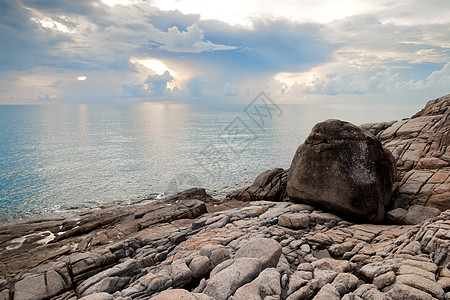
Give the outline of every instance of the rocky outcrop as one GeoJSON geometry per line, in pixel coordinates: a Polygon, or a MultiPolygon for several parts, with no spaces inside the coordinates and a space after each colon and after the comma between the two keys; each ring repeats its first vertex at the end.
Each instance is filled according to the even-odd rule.
{"type": "Polygon", "coordinates": [[[323,207],[370,222],[381,222],[384,218],[384,207],[389,205],[393,183],[396,177],[396,170],[391,153],[382,147],[381,143],[370,133],[350,123],[337,120],[329,120],[316,124],[307,139],[296,151],[288,175],[286,194],[290,200],[302,203],[307,203],[323,207]]]}
{"type": "Polygon", "coordinates": [[[309,205],[280,202],[259,201],[250,203],[245,207],[205,214],[194,219],[179,219],[168,222],[154,224],[130,234],[122,241],[101,246],[86,251],[76,250],[76,244],[69,244],[70,250],[37,266],[22,267],[21,272],[15,274],[10,270],[3,270],[3,276],[0,280],[0,299],[178,299],[326,299],[448,299],[450,290],[450,248],[450,210],[420,225],[379,225],[350,223],[333,214],[319,210],[309,205]],[[299,217],[307,221],[297,226],[299,217]]]}
{"type": "Polygon", "coordinates": [[[407,209],[413,205],[420,205],[439,208],[442,212],[450,207],[450,94],[441,98],[428,102],[424,109],[409,119],[393,123],[390,127],[380,131],[377,135],[385,147],[393,153],[399,173],[395,187],[393,198],[392,209],[399,208],[407,209]]]}
{"type": "MultiPolygon", "coordinates": [[[[69,253],[91,251],[101,246],[121,241],[156,224],[172,222],[178,219],[195,218],[207,212],[207,206],[212,204],[214,199],[207,195],[204,189],[191,189],[160,201],[148,201],[128,206],[110,206],[76,213],[56,215],[44,218],[29,219],[21,221],[17,221],[0,226],[0,276],[10,276],[19,272],[24,269],[40,265],[44,262],[69,253]]],[[[103,258],[102,254],[97,254],[99,261],[89,258],[90,262],[85,267],[89,270],[99,268],[112,263],[111,257],[103,258]]],[[[181,238],[169,235],[176,229],[169,227],[166,232],[152,233],[156,235],[166,235],[171,239],[181,238]]],[[[85,273],[84,269],[78,270],[78,266],[71,274],[85,273]]],[[[133,245],[122,251],[130,251],[139,246],[133,245]]],[[[43,276],[42,282],[47,277],[43,276]]]]}
{"type": "MultiPolygon", "coordinates": [[[[368,123],[360,126],[378,138],[386,149],[390,150],[394,157],[397,170],[397,174],[390,203],[388,207],[389,213],[385,215],[385,221],[403,224],[418,224],[422,222],[425,215],[427,219],[440,213],[432,208],[436,208],[442,211],[450,208],[450,150],[450,108],[450,94],[438,99],[430,101],[423,110],[416,114],[410,119],[377,123],[368,123]]],[[[257,178],[265,180],[257,180],[249,187],[238,190],[229,194],[226,199],[244,201],[259,200],[282,201],[289,201],[286,192],[287,175],[290,170],[274,169],[260,174],[257,178]],[[272,187],[276,187],[274,194],[283,196],[268,199],[264,198],[267,190],[272,190],[272,187]],[[283,174],[283,176],[271,176],[274,174],[283,174]]]]}

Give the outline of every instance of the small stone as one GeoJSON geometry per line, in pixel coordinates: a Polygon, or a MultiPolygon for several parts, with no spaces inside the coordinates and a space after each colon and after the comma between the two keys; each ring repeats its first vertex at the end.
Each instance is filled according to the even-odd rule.
{"type": "Polygon", "coordinates": [[[318,293],[313,299],[314,300],[341,300],[340,295],[336,288],[330,284],[326,284],[326,285],[322,287],[318,293]]]}
{"type": "Polygon", "coordinates": [[[369,280],[373,280],[373,278],[394,269],[398,269],[401,263],[397,260],[384,260],[386,261],[379,262],[375,262],[368,264],[364,265],[360,270],[361,275],[365,278],[369,280]]]}
{"type": "Polygon", "coordinates": [[[435,274],[437,272],[438,268],[439,267],[435,264],[431,262],[424,261],[420,261],[409,259],[407,259],[402,261],[402,264],[404,264],[420,268],[427,271],[435,274]]]}
{"type": "Polygon", "coordinates": [[[341,244],[335,244],[331,246],[330,247],[328,250],[332,256],[336,257],[340,257],[344,255],[346,252],[350,252],[355,246],[355,243],[350,241],[347,241],[341,244]]]}
{"type": "Polygon", "coordinates": [[[444,291],[450,290],[450,278],[448,277],[441,277],[437,282],[441,287],[444,291]]]}
{"type": "Polygon", "coordinates": [[[300,246],[300,249],[302,252],[307,254],[311,252],[311,249],[309,245],[308,244],[304,244],[300,246]]]}
{"type": "Polygon", "coordinates": [[[414,274],[420,276],[421,276],[430,280],[435,281],[435,274],[417,267],[412,266],[404,264],[402,264],[396,273],[398,274],[396,275],[403,275],[414,274]]]}
{"type": "Polygon", "coordinates": [[[304,286],[297,291],[287,297],[286,300],[298,300],[309,299],[314,295],[314,291],[308,286],[304,286]]]}
{"type": "Polygon", "coordinates": [[[208,257],[200,255],[193,258],[189,265],[189,268],[192,272],[192,277],[195,278],[200,278],[206,275],[211,269],[211,262],[208,257]]]}
{"type": "Polygon", "coordinates": [[[334,280],[331,285],[336,288],[336,289],[339,293],[341,297],[342,296],[356,289],[356,288],[358,284],[359,280],[355,275],[348,273],[341,273],[337,275],[337,276],[334,280]]]}
{"type": "Polygon", "coordinates": [[[414,205],[409,208],[409,209],[407,213],[400,221],[404,224],[414,225],[419,224],[423,222],[428,219],[438,216],[441,212],[438,208],[432,207],[427,207],[420,205],[414,205]]]}
{"type": "Polygon", "coordinates": [[[114,298],[112,295],[105,292],[100,292],[102,293],[96,293],[92,294],[79,298],[79,300],[113,300],[114,298]]]}
{"type": "Polygon", "coordinates": [[[395,281],[395,273],[392,271],[388,271],[387,273],[381,274],[377,276],[373,279],[373,284],[380,290],[381,290],[385,287],[390,285],[391,284],[395,281]]]}
{"type": "Polygon", "coordinates": [[[415,256],[421,254],[421,247],[420,242],[416,241],[413,241],[405,246],[403,249],[402,249],[397,253],[403,254],[407,254],[415,256]]]}
{"type": "Polygon", "coordinates": [[[193,274],[192,272],[187,265],[185,261],[180,259],[181,260],[174,261],[171,265],[171,269],[170,273],[171,273],[172,280],[176,287],[182,287],[187,284],[192,280],[193,274]]]}
{"type": "Polygon", "coordinates": [[[15,292],[14,299],[17,300],[36,300],[48,298],[57,295],[65,289],[70,287],[71,283],[64,279],[59,273],[52,269],[43,273],[37,274],[33,274],[25,277],[21,280],[15,283],[14,288],[15,292]]]}
{"type": "Polygon", "coordinates": [[[412,287],[402,284],[395,284],[393,288],[389,290],[386,294],[389,298],[389,299],[396,300],[402,300],[406,299],[411,300],[432,300],[433,297],[427,293],[412,287]]]}
{"type": "Polygon", "coordinates": [[[313,266],[309,263],[302,263],[298,265],[297,270],[300,271],[305,271],[312,272],[314,270],[313,266]]]}
{"type": "Polygon", "coordinates": [[[248,257],[257,258],[261,260],[263,269],[270,267],[276,267],[277,264],[282,252],[282,248],[280,244],[273,239],[263,238],[255,238],[250,240],[236,252],[235,258],[248,257]]]}
{"type": "Polygon", "coordinates": [[[440,159],[433,157],[424,157],[419,160],[418,167],[424,169],[437,169],[448,166],[450,164],[449,163],[440,159]]]}
{"type": "Polygon", "coordinates": [[[387,212],[386,216],[388,220],[395,224],[400,224],[401,221],[407,213],[408,212],[406,209],[402,208],[397,208],[392,210],[391,210],[388,212],[387,212]]]}
{"type": "Polygon", "coordinates": [[[171,290],[167,290],[162,292],[156,296],[155,296],[149,299],[152,300],[181,300],[179,299],[188,300],[197,300],[201,299],[208,300],[213,300],[213,298],[209,297],[206,295],[201,294],[191,293],[189,291],[182,289],[173,289],[171,290]]]}
{"type": "Polygon", "coordinates": [[[234,295],[234,300],[258,300],[263,298],[269,296],[281,296],[281,284],[280,280],[281,274],[274,268],[267,268],[261,272],[257,278],[251,282],[244,285],[238,289],[234,295]]]}
{"type": "Polygon", "coordinates": [[[310,220],[308,215],[307,214],[299,213],[295,213],[293,214],[287,214],[280,216],[278,221],[278,225],[281,226],[289,228],[299,229],[303,228],[307,228],[309,225],[310,220]]]}
{"type": "Polygon", "coordinates": [[[385,300],[386,299],[383,293],[378,290],[375,285],[371,284],[364,284],[360,286],[355,290],[354,294],[362,299],[364,299],[385,300]]]}
{"type": "Polygon", "coordinates": [[[262,263],[260,259],[257,258],[241,257],[240,258],[236,258],[233,264],[214,275],[207,282],[206,287],[203,292],[207,295],[212,297],[217,300],[227,300],[230,296],[234,294],[237,289],[243,285],[251,281],[258,276],[261,271],[262,263]]]}
{"type": "Polygon", "coordinates": [[[331,270],[340,273],[346,272],[351,270],[351,267],[349,262],[344,260],[337,260],[330,258],[324,258],[322,259],[321,259],[311,263],[314,269],[314,271],[319,270],[331,270]]]}
{"type": "Polygon", "coordinates": [[[299,271],[295,271],[294,273],[290,275],[289,280],[289,284],[288,288],[287,295],[289,295],[293,293],[303,286],[307,284],[312,278],[313,277],[311,272],[299,271]],[[306,272],[310,276],[305,276],[306,272]]]}
{"type": "Polygon", "coordinates": [[[445,294],[443,289],[436,282],[417,275],[411,274],[406,275],[399,275],[396,279],[396,283],[407,285],[414,288],[418,289],[430,294],[439,299],[443,299],[445,294]]]}

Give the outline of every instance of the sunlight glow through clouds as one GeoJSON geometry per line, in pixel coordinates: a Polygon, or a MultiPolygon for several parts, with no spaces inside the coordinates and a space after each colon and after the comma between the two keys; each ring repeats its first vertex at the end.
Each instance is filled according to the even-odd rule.
{"type": "Polygon", "coordinates": [[[126,5],[130,4],[131,1],[129,0],[100,0],[104,3],[109,6],[120,5],[126,5]]]}
{"type": "Polygon", "coordinates": [[[131,57],[130,62],[134,64],[138,63],[146,68],[159,75],[163,74],[167,71],[174,79],[174,80],[167,83],[167,87],[171,89],[172,89],[179,84],[187,79],[187,77],[171,69],[163,62],[157,59],[151,58],[139,58],[131,57]]]}
{"type": "Polygon", "coordinates": [[[78,76],[77,79],[79,81],[85,81],[87,78],[87,76],[78,76]]]}
{"type": "Polygon", "coordinates": [[[294,73],[280,72],[274,76],[274,79],[278,80],[288,86],[291,86],[295,84],[299,84],[306,85],[306,86],[311,85],[314,79],[317,74],[316,72],[308,72],[294,73]]]}
{"type": "Polygon", "coordinates": [[[348,0],[325,0],[321,1],[313,0],[286,0],[274,6],[272,0],[250,0],[246,1],[238,0],[221,1],[203,0],[156,0],[154,5],[163,10],[178,10],[186,14],[200,14],[201,19],[217,19],[235,25],[242,25],[251,26],[252,21],[259,18],[267,18],[272,19],[281,17],[294,21],[315,21],[324,23],[361,13],[372,12],[383,8],[383,1],[374,2],[372,1],[348,0]],[[328,8],[323,9],[324,6],[328,8]]]}
{"type": "Polygon", "coordinates": [[[44,28],[53,29],[66,33],[68,33],[70,32],[68,28],[63,24],[52,19],[47,17],[43,17],[42,19],[35,18],[31,18],[31,20],[37,23],[44,28]]]}
{"type": "Polygon", "coordinates": [[[166,71],[169,71],[171,75],[175,75],[176,77],[177,73],[176,72],[171,70],[161,61],[156,59],[144,58],[135,58],[131,57],[130,62],[134,64],[138,63],[146,67],[147,68],[152,70],[158,74],[162,74],[166,71]]]}

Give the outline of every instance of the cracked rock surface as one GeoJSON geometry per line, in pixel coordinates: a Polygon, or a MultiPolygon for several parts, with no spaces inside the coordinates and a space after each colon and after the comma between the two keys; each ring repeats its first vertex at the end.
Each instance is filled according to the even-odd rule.
{"type": "Polygon", "coordinates": [[[3,277],[0,281],[2,299],[183,299],[318,299],[448,299],[450,290],[450,209],[419,225],[388,225],[356,224],[346,221],[331,213],[318,210],[308,205],[262,201],[248,203],[245,207],[205,214],[193,219],[181,219],[152,225],[136,232],[121,242],[96,247],[87,251],[71,250],[34,267],[23,269],[15,274],[3,269],[3,277]],[[300,214],[309,220],[306,227],[291,226],[296,222],[280,222],[286,215],[295,218],[300,214]]]}

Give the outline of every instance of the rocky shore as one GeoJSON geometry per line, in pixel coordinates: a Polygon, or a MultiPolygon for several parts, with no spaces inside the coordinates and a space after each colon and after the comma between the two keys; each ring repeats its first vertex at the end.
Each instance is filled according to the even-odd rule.
{"type": "Polygon", "coordinates": [[[431,299],[450,300],[450,95],[429,102],[422,111],[407,120],[362,125],[363,131],[348,123],[332,120],[317,124],[303,146],[299,147],[289,170],[275,169],[260,174],[252,185],[230,193],[223,202],[208,196],[202,188],[191,189],[165,199],[126,206],[110,206],[78,213],[18,221],[0,226],[0,299],[205,299],[290,299],[431,299]],[[308,183],[323,177],[325,173],[301,175],[308,162],[327,160],[331,163],[307,167],[334,173],[316,188],[308,183]],[[351,194],[356,190],[360,190],[358,195],[351,194]]]}

